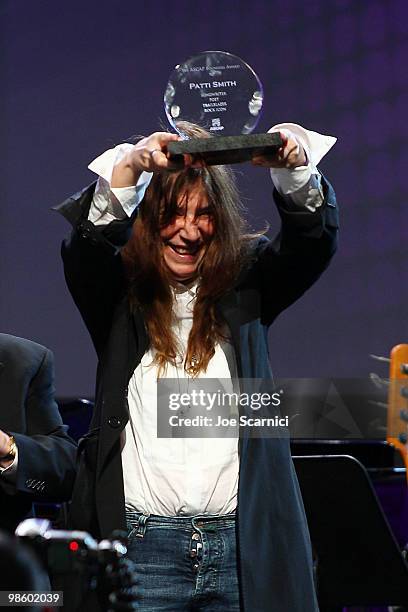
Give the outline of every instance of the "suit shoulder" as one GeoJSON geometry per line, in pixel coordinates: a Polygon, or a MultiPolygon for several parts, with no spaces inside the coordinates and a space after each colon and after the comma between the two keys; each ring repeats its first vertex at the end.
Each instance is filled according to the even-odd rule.
{"type": "Polygon", "coordinates": [[[271,242],[269,238],[262,234],[255,237],[248,241],[245,247],[245,258],[247,262],[252,262],[257,259],[259,255],[267,245],[271,242]]]}
{"type": "Polygon", "coordinates": [[[250,236],[243,242],[241,254],[241,268],[237,279],[235,285],[237,287],[248,280],[248,274],[250,274],[252,269],[256,266],[258,260],[262,252],[267,245],[271,243],[270,239],[261,233],[260,235],[250,236]]]}
{"type": "Polygon", "coordinates": [[[52,360],[53,356],[51,351],[45,347],[33,341],[23,338],[7,334],[0,333],[0,360],[10,360],[20,364],[29,363],[33,367],[39,367],[47,355],[52,360]]]}

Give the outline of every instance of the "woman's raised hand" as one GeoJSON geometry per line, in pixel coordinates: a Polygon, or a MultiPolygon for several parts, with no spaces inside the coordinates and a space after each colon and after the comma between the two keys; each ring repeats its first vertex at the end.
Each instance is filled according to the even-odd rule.
{"type": "MultiPolygon", "coordinates": [[[[122,187],[135,185],[143,171],[150,172],[155,172],[167,169],[177,169],[180,167],[169,160],[167,152],[167,146],[170,142],[180,140],[180,136],[166,132],[156,132],[142,139],[135,144],[118,164],[114,168],[112,175],[111,184],[112,187],[122,187]]],[[[184,166],[191,165],[192,161],[191,156],[184,156],[184,166]]]]}

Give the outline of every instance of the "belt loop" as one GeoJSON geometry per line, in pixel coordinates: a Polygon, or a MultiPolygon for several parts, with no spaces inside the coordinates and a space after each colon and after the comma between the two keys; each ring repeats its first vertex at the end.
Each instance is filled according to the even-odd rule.
{"type": "Polygon", "coordinates": [[[138,537],[143,538],[145,534],[146,530],[146,525],[147,521],[150,516],[150,513],[143,513],[143,514],[139,516],[138,521],[137,532],[136,530],[135,536],[138,537]]]}

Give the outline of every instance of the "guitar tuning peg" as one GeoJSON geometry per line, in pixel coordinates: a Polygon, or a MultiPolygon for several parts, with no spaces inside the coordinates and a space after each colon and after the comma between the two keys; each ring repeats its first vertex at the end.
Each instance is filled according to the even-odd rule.
{"type": "Polygon", "coordinates": [[[368,400],[368,402],[369,404],[374,405],[381,408],[385,410],[388,410],[388,404],[384,402],[373,400],[368,400]]]}
{"type": "Polygon", "coordinates": [[[408,363],[402,363],[400,369],[401,369],[401,373],[404,374],[408,375],[408,363]]]}
{"type": "Polygon", "coordinates": [[[391,362],[390,358],[385,357],[376,355],[374,354],[369,354],[369,357],[374,359],[378,361],[389,363],[391,362]]]}
{"type": "Polygon", "coordinates": [[[386,379],[382,378],[375,373],[370,373],[369,376],[370,380],[378,387],[381,388],[384,386],[388,386],[391,384],[390,383],[389,379],[386,379]]]}
{"type": "Polygon", "coordinates": [[[402,387],[400,391],[401,396],[408,399],[408,387],[402,387]]]}
{"type": "Polygon", "coordinates": [[[408,437],[406,433],[400,433],[398,436],[399,442],[402,444],[407,444],[408,441],[408,437]]]}
{"type": "Polygon", "coordinates": [[[406,409],[401,409],[399,415],[400,413],[400,419],[408,423],[408,410],[406,409]]]}

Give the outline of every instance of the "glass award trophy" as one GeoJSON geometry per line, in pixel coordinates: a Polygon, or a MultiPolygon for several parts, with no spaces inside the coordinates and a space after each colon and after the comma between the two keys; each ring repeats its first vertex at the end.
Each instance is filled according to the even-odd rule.
{"type": "Polygon", "coordinates": [[[279,133],[265,134],[252,134],[259,120],[263,103],[263,88],[260,80],[252,68],[240,58],[227,52],[215,51],[206,51],[190,58],[176,66],[169,79],[164,96],[165,111],[170,124],[182,136],[182,140],[169,143],[168,148],[170,159],[176,162],[182,161],[182,154],[190,154],[195,159],[201,159],[208,165],[229,164],[247,161],[256,155],[274,155],[282,143],[279,133]],[[204,129],[215,138],[187,138],[183,130],[183,122],[193,123],[204,129]]]}

